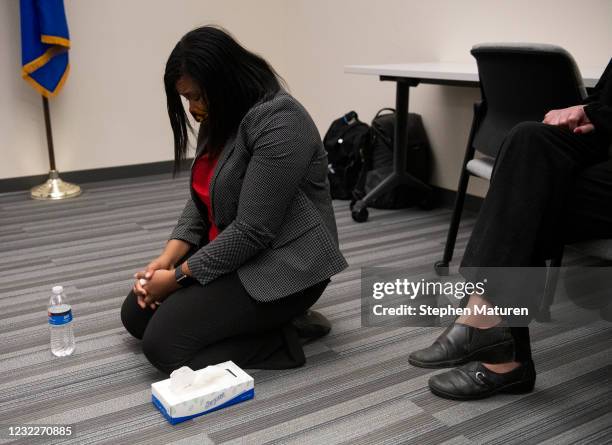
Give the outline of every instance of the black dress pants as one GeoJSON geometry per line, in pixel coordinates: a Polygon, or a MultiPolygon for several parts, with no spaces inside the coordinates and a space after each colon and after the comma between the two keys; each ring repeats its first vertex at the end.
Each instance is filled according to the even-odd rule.
{"type": "MultiPolygon", "coordinates": [[[[608,157],[608,140],[595,132],[582,135],[572,133],[568,129],[535,122],[525,122],[514,127],[504,141],[497,158],[489,190],[482,206],[464,255],[460,271],[468,280],[477,281],[483,278],[479,268],[507,268],[535,267],[535,274],[520,274],[497,287],[484,297],[495,305],[528,307],[531,315],[540,305],[546,275],[545,260],[555,255],[563,244],[589,239],[612,238],[612,161],[608,157]]],[[[531,359],[531,351],[528,327],[513,327],[512,331],[517,348],[517,361],[525,361],[531,359]]]]}
{"type": "Polygon", "coordinates": [[[311,287],[276,301],[264,303],[254,300],[240,282],[238,275],[234,272],[223,276],[206,285],[194,284],[173,292],[155,309],[142,309],[137,303],[137,296],[131,291],[122,305],[121,318],[125,328],[135,337],[142,340],[143,353],[155,367],[167,374],[184,365],[196,370],[214,364],[231,360],[242,368],[279,369],[298,367],[305,363],[304,353],[296,331],[291,322],[292,318],[304,312],[318,300],[329,282],[325,280],[311,287]]]}

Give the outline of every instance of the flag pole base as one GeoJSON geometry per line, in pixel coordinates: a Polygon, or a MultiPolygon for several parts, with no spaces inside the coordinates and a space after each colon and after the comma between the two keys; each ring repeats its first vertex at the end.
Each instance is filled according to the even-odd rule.
{"type": "Polygon", "coordinates": [[[49,175],[49,179],[44,183],[31,189],[30,194],[33,199],[44,200],[60,200],[75,197],[81,194],[81,188],[77,185],[71,183],[65,182],[60,178],[57,170],[50,170],[49,175]]]}

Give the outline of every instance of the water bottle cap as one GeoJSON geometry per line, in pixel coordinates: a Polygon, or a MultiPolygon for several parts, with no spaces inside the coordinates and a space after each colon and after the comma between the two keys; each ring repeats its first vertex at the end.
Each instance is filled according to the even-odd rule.
{"type": "Polygon", "coordinates": [[[55,286],[52,288],[52,292],[55,294],[61,294],[63,291],[63,286],[55,286]]]}

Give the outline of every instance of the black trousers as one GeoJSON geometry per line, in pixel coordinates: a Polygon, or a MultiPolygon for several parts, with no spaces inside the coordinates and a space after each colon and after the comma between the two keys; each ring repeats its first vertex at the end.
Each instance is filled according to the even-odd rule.
{"type": "Polygon", "coordinates": [[[255,300],[248,294],[235,272],[223,276],[205,286],[194,284],[173,292],[155,309],[142,309],[137,303],[137,296],[131,290],[122,305],[121,318],[125,328],[135,337],[142,340],[143,353],[155,367],[167,374],[184,365],[196,370],[214,364],[231,360],[242,368],[279,369],[298,367],[305,363],[304,353],[296,331],[290,323],[292,318],[304,312],[318,300],[330,280],[326,280],[304,290],[273,302],[263,303],[255,300]]]}
{"type": "MultiPolygon", "coordinates": [[[[532,315],[540,303],[545,281],[545,260],[555,255],[563,244],[589,239],[612,238],[612,161],[608,157],[608,141],[595,132],[578,136],[567,129],[534,122],[526,122],[516,126],[506,137],[498,155],[489,189],[480,211],[461,264],[460,272],[469,280],[482,279],[478,271],[481,267],[536,267],[536,276],[522,273],[496,287],[484,296],[495,305],[528,307],[532,315]]],[[[524,361],[532,358],[528,327],[512,327],[517,349],[517,361],[524,361]]]]}

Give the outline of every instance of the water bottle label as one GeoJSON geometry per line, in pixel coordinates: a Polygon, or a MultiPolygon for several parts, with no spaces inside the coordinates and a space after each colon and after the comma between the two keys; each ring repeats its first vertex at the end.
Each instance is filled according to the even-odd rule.
{"type": "Polygon", "coordinates": [[[63,305],[54,308],[52,311],[51,308],[48,312],[48,318],[49,324],[54,325],[62,325],[71,322],[73,318],[72,315],[71,307],[67,305],[63,305]]]}

